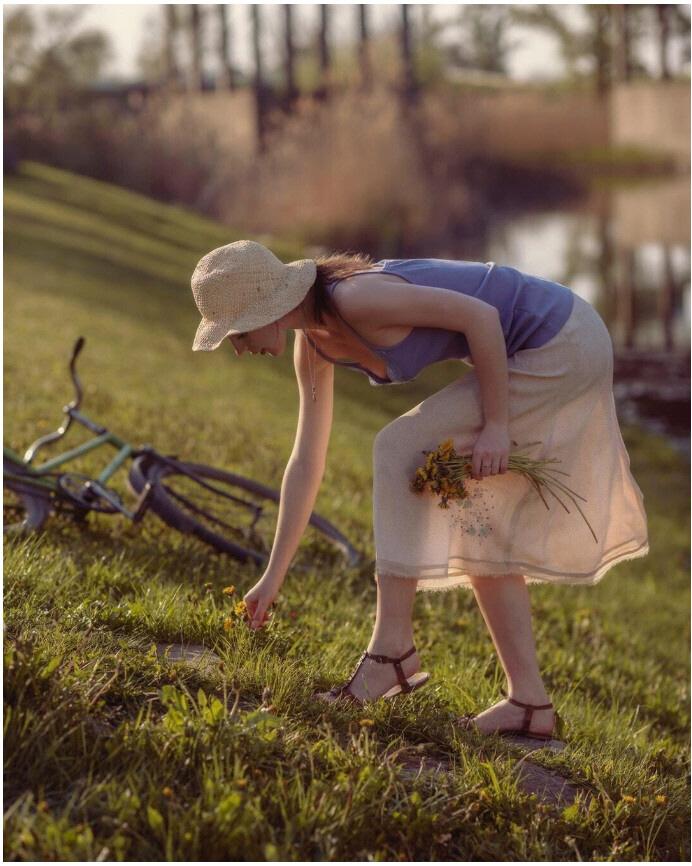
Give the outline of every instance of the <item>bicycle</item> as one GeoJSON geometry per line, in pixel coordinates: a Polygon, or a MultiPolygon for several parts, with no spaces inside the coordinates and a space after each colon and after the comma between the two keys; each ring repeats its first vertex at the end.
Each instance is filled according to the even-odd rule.
{"type": "MultiPolygon", "coordinates": [[[[76,362],[86,340],[80,336],[74,345],[68,368],[77,394],[63,409],[64,419],[59,428],[32,443],[22,456],[8,447],[3,448],[3,517],[12,513],[21,519],[3,526],[6,533],[25,533],[39,530],[51,514],[61,512],[82,523],[90,512],[120,513],[137,524],[150,509],[168,525],[182,533],[194,535],[217,550],[243,561],[266,565],[273,541],[280,500],[280,492],[260,483],[220,468],[180,460],[178,455],[163,455],[147,444],[137,448],[80,412],[83,392],[76,370],[76,362]],[[74,472],[54,471],[59,467],[103,446],[113,446],[118,452],[96,478],[74,472]],[[93,438],[36,466],[32,464],[39,450],[65,436],[74,421],[93,433],[93,438]],[[129,492],[138,498],[129,509],[117,491],[106,483],[129,458],[132,462],[127,481],[129,492]]],[[[338,550],[352,567],[362,561],[362,555],[332,523],[313,512],[308,522],[319,538],[338,550]]]]}

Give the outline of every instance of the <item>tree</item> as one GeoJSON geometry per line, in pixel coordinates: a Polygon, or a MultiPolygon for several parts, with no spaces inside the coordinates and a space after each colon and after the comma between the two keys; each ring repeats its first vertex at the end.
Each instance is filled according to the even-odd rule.
{"type": "Polygon", "coordinates": [[[606,5],[586,4],[578,8],[582,14],[583,22],[581,26],[569,19],[564,7],[548,4],[543,5],[512,6],[512,16],[515,21],[522,24],[541,28],[552,34],[559,42],[562,55],[570,75],[576,76],[581,63],[586,62],[590,67],[597,92],[603,96],[609,88],[612,80],[613,32],[612,21],[612,6],[606,5]]]}
{"type": "Polygon", "coordinates": [[[314,94],[316,98],[323,100],[327,98],[329,92],[330,82],[331,60],[329,38],[329,6],[326,4],[320,4],[319,8],[320,14],[320,19],[317,42],[318,44],[318,51],[320,75],[319,85],[314,94]]]}
{"type": "Polygon", "coordinates": [[[458,42],[448,47],[447,52],[448,61],[461,68],[479,70],[484,72],[506,74],[508,56],[514,44],[509,38],[509,31],[512,21],[511,9],[504,5],[464,5],[458,14],[461,31],[458,42]]]}
{"type": "Polygon", "coordinates": [[[38,17],[41,7],[23,6],[5,11],[3,40],[4,50],[3,64],[5,79],[4,103],[7,113],[24,109],[49,110],[57,108],[76,96],[78,92],[96,80],[111,57],[112,51],[109,36],[97,29],[77,29],[84,7],[47,7],[43,13],[43,22],[38,17]]]}
{"type": "Polygon", "coordinates": [[[370,88],[372,84],[372,69],[369,54],[369,39],[367,15],[367,6],[364,4],[358,4],[358,64],[360,72],[360,86],[362,90],[366,90],[370,88]]]}
{"type": "Polygon", "coordinates": [[[254,80],[256,132],[257,151],[261,153],[265,150],[266,145],[267,123],[266,119],[267,109],[267,90],[263,78],[263,69],[261,47],[261,20],[259,4],[250,4],[250,11],[253,49],[254,65],[255,69],[254,80]]]}
{"type": "Polygon", "coordinates": [[[191,67],[188,88],[194,91],[203,89],[202,49],[201,36],[201,8],[200,4],[191,4],[188,6],[189,12],[189,29],[191,52],[191,67]]]}
{"type": "Polygon", "coordinates": [[[229,10],[227,5],[223,4],[217,4],[216,7],[218,19],[219,35],[219,40],[218,44],[219,54],[221,86],[234,91],[236,84],[233,66],[229,56],[230,42],[230,32],[228,16],[229,10]]]}
{"type": "Polygon", "coordinates": [[[293,29],[292,8],[292,4],[284,4],[284,36],[285,50],[284,59],[285,81],[285,97],[284,101],[285,107],[289,111],[295,100],[297,95],[294,70],[295,66],[295,55],[293,37],[293,29]]]}
{"type": "Polygon", "coordinates": [[[401,92],[403,100],[405,104],[410,104],[414,103],[418,95],[417,84],[414,71],[413,60],[411,28],[408,11],[410,7],[406,4],[401,4],[401,16],[400,37],[402,72],[401,92]]]}
{"type": "Polygon", "coordinates": [[[176,50],[176,40],[178,28],[177,11],[177,6],[173,4],[164,4],[163,8],[164,12],[164,43],[165,65],[165,78],[168,84],[176,85],[179,80],[179,71],[177,63],[176,50]]]}
{"type": "Polygon", "coordinates": [[[614,69],[617,80],[623,82],[629,81],[632,76],[632,18],[629,4],[618,4],[613,7],[614,22],[616,31],[615,35],[614,58],[614,69]]]}

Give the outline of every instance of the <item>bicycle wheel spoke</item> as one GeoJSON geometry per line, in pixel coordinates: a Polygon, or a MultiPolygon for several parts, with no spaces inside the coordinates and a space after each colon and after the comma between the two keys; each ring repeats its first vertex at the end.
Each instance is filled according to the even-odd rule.
{"type": "Polygon", "coordinates": [[[229,530],[234,529],[231,525],[209,513],[196,505],[189,499],[173,489],[168,485],[164,483],[163,487],[170,495],[180,503],[184,505],[191,511],[198,515],[204,516],[209,520],[217,525],[229,530]]]}
{"type": "Polygon", "coordinates": [[[266,552],[271,546],[278,513],[278,505],[262,496],[258,502],[252,501],[257,495],[243,489],[243,496],[237,496],[222,489],[222,485],[235,489],[235,485],[217,480],[210,484],[190,473],[165,473],[161,479],[161,485],[169,497],[191,517],[202,522],[207,528],[223,535],[250,543],[259,551],[266,552]]]}

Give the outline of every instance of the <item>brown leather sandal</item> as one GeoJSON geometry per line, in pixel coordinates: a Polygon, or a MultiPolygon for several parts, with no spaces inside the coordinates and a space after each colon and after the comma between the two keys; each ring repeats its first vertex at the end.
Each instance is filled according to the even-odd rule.
{"type": "Polygon", "coordinates": [[[356,668],[348,681],[343,685],[334,687],[325,693],[314,693],[313,697],[323,700],[329,700],[321,695],[330,696],[332,700],[343,699],[362,705],[366,702],[355,696],[349,688],[365,659],[369,658],[379,663],[390,663],[394,665],[397,676],[399,682],[379,697],[387,700],[403,693],[409,693],[423,686],[431,678],[429,673],[420,671],[407,678],[404,674],[400,663],[416,651],[415,644],[412,648],[399,658],[391,658],[387,656],[364,651],[360,658],[356,668]]]}
{"type": "MultiPolygon", "coordinates": [[[[503,689],[503,694],[508,702],[525,710],[521,728],[509,729],[502,729],[491,732],[503,736],[515,736],[542,741],[551,740],[561,735],[563,730],[563,721],[551,703],[543,705],[533,705],[522,702],[506,695],[503,689]],[[538,733],[530,731],[530,726],[534,710],[554,709],[553,727],[549,733],[538,733]]],[[[462,730],[469,731],[477,730],[474,722],[476,715],[466,715],[457,718],[457,722],[462,730]]]]}

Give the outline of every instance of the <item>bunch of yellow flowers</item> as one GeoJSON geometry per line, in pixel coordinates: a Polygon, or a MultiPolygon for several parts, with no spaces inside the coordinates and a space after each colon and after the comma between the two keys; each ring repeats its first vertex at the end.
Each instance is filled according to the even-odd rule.
{"type": "MultiPolygon", "coordinates": [[[[422,451],[427,456],[424,465],[417,468],[409,486],[413,492],[420,493],[427,489],[435,495],[441,497],[437,507],[448,509],[450,500],[463,500],[469,495],[464,482],[472,476],[472,454],[458,455],[451,439],[447,439],[431,451],[422,451]]],[[[597,537],[576,499],[587,500],[567,487],[560,479],[556,478],[553,474],[569,475],[569,473],[556,469],[547,468],[548,464],[562,462],[556,458],[539,460],[515,453],[509,456],[507,470],[522,473],[535,488],[545,506],[549,509],[543,490],[555,497],[568,514],[570,511],[554,490],[557,489],[572,500],[597,542],[597,537]]],[[[531,442],[521,448],[542,444],[541,442],[531,442]]],[[[513,445],[519,447],[514,440],[513,445]]]]}

